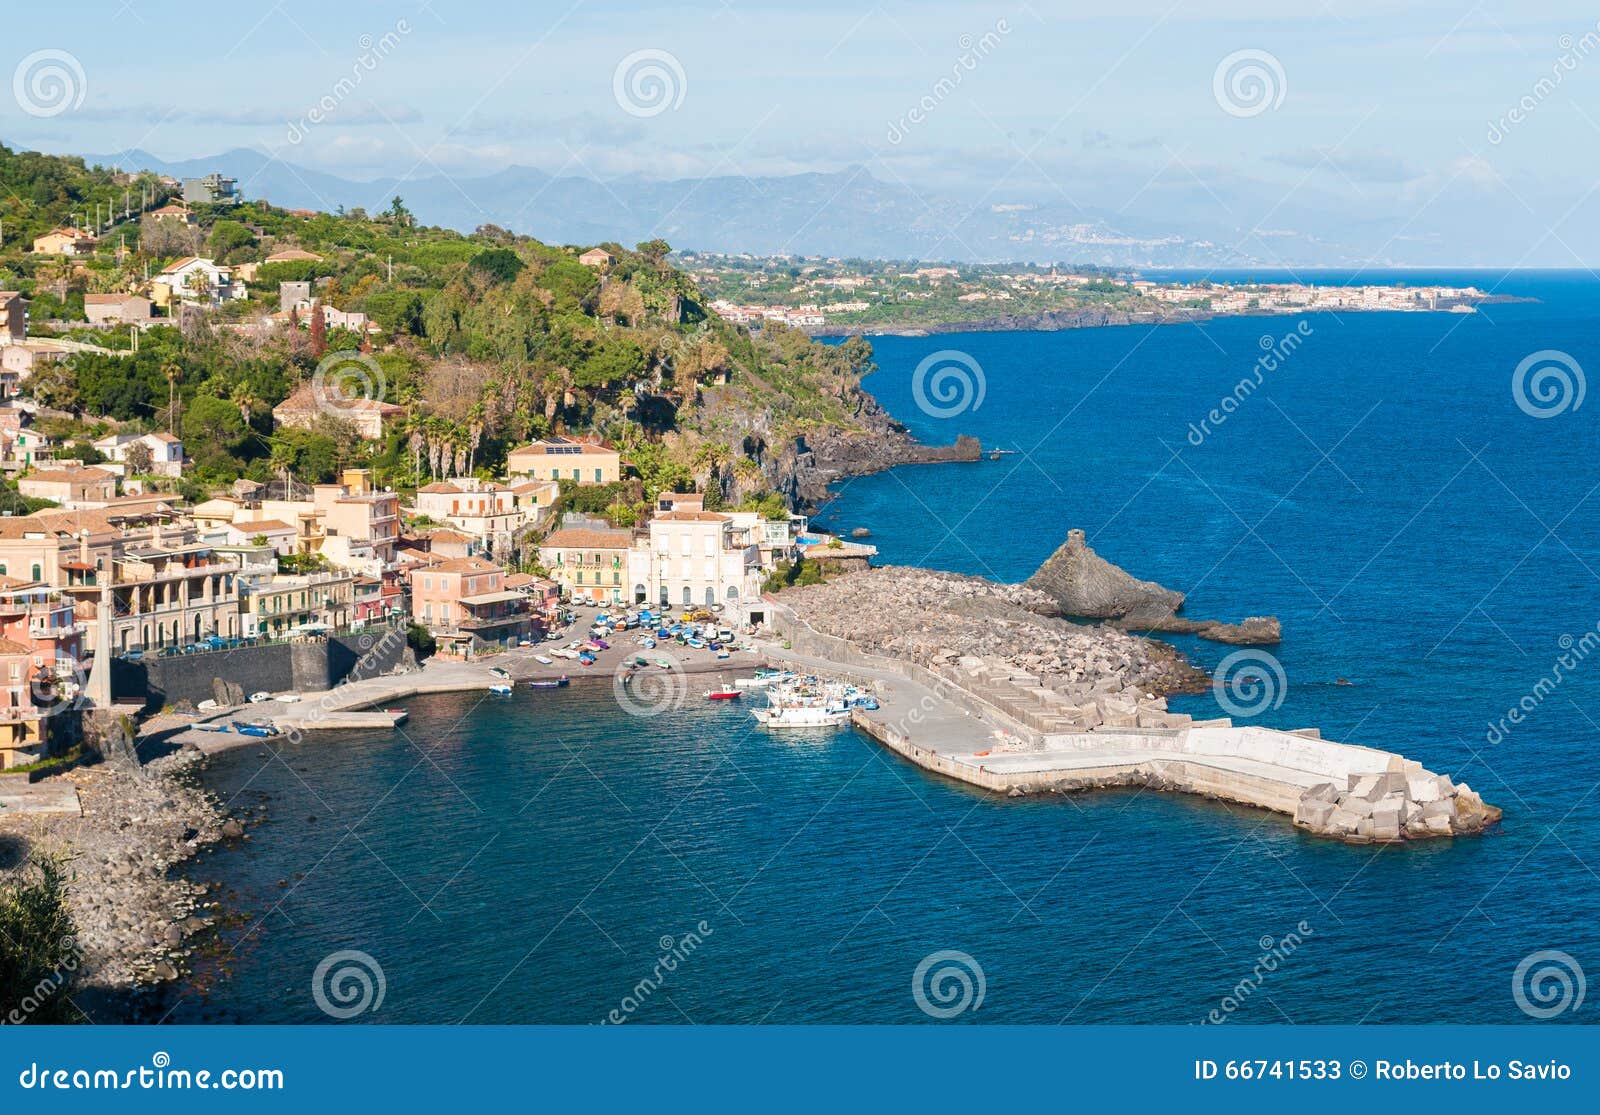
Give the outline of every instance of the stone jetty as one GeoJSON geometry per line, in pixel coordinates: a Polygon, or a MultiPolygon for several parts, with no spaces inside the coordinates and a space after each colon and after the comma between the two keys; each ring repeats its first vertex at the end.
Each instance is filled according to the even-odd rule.
{"type": "Polygon", "coordinates": [[[1291,731],[1236,725],[1224,718],[1197,721],[1167,708],[1166,695],[1204,687],[1205,678],[1169,646],[1106,626],[1088,627],[1030,613],[1034,589],[924,570],[889,567],[783,593],[774,605],[772,660],[819,673],[847,677],[878,692],[881,708],[854,714],[857,726],[913,763],[964,782],[1010,795],[1131,786],[1188,793],[1275,810],[1309,833],[1362,844],[1482,832],[1502,815],[1468,787],[1393,752],[1323,740],[1314,728],[1291,731]]]}

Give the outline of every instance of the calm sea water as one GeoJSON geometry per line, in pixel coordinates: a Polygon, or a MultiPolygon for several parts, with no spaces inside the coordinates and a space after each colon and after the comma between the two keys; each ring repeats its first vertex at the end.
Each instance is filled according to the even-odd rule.
{"type": "MultiPolygon", "coordinates": [[[[220,881],[243,916],[172,1017],[179,1020],[325,1021],[312,990],[318,963],[343,950],[364,952],[383,973],[384,999],[360,1021],[599,1022],[611,1012],[646,1023],[927,1022],[911,991],[918,962],[941,949],[965,952],[983,972],[984,999],[962,1022],[1196,1022],[1221,1009],[1235,1022],[1521,1022],[1512,976],[1525,956],[1553,948],[1599,974],[1600,661],[1582,661],[1492,743],[1489,729],[1552,672],[1565,644],[1600,622],[1600,403],[1537,420],[1515,404],[1512,372],[1528,354],[1551,348],[1600,369],[1600,285],[1586,275],[1449,276],[1541,300],[1470,315],[1313,314],[1305,342],[1197,446],[1189,433],[1297,318],[1237,319],[1192,326],[881,340],[871,390],[928,441],[966,432],[1024,453],[994,462],[913,469],[850,481],[823,516],[831,527],[869,526],[885,559],[1019,580],[1077,526],[1107,558],[1189,594],[1189,614],[1230,619],[1270,612],[1283,620],[1281,701],[1256,719],[1401,751],[1468,783],[1507,811],[1503,827],[1487,837],[1374,850],[1304,838],[1277,816],[1177,797],[1123,791],[1056,800],[992,800],[904,765],[850,732],[789,739],[752,732],[740,709],[699,704],[647,721],[619,714],[608,690],[415,700],[406,732],[327,737],[272,758],[252,747],[217,759],[210,778],[240,808],[269,807],[250,842],[197,862],[194,876],[220,881]],[[913,369],[937,349],[960,349],[983,369],[982,405],[945,419],[918,410],[913,369]],[[1259,956],[1295,932],[1300,943],[1274,970],[1253,975],[1259,956]]],[[[1183,649],[1213,668],[1233,649],[1186,639],[1183,649]]],[[[1209,695],[1174,703],[1215,714],[1209,695]]],[[[1558,1020],[1592,1020],[1593,1001],[1558,1020]]]]}

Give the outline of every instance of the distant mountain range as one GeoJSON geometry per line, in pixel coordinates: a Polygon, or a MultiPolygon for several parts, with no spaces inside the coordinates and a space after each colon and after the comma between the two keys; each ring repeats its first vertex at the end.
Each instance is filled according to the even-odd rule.
{"type": "MultiPolygon", "coordinates": [[[[1216,195],[1203,184],[1161,200],[1166,220],[1057,203],[993,202],[978,205],[885,182],[859,166],[832,173],[664,180],[633,176],[603,181],[515,166],[480,177],[430,173],[360,182],[302,167],[252,149],[238,148],[210,157],[170,162],[138,149],[121,155],[84,155],[88,162],[191,176],[217,171],[236,177],[245,196],[295,208],[380,210],[398,194],[421,221],[466,232],[491,223],[556,244],[634,243],[660,237],[679,249],[762,255],[783,254],[944,261],[1092,264],[1122,268],[1424,266],[1573,265],[1535,216],[1501,208],[1492,223],[1481,220],[1482,197],[1439,192],[1413,214],[1342,210],[1318,197],[1261,190],[1230,196],[1225,225],[1215,219],[1216,195]],[[1275,228],[1253,230],[1250,213],[1265,214],[1275,228]],[[1547,244],[1545,253],[1530,257],[1528,244],[1547,244]],[[1450,230],[1471,227],[1472,236],[1451,235],[1450,230]]],[[[1577,213],[1563,230],[1570,242],[1580,242],[1595,214],[1577,213]]]]}
{"type": "Polygon", "coordinates": [[[482,177],[423,176],[354,181],[288,163],[241,147],[210,157],[170,162],[138,149],[121,155],[86,155],[86,161],[187,177],[216,171],[238,178],[244,195],[292,208],[385,208],[397,194],[421,221],[468,232],[482,224],[494,224],[553,243],[589,244],[612,240],[630,244],[659,236],[678,248],[763,255],[785,253],[876,258],[1046,262],[1159,267],[1244,265],[1258,261],[1249,255],[1144,222],[1062,206],[985,205],[974,208],[959,200],[926,196],[876,178],[864,168],[763,178],[732,176],[666,181],[634,177],[604,181],[514,166],[482,177]]]}

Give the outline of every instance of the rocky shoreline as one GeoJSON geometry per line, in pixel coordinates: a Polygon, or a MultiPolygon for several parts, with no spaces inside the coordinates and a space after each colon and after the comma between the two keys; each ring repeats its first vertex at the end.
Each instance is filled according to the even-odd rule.
{"type": "MultiPolygon", "coordinates": [[[[1034,331],[1059,331],[1071,329],[1140,325],[1202,324],[1221,318],[1266,318],[1294,316],[1305,313],[1325,313],[1329,310],[1260,311],[1247,313],[1225,313],[1181,307],[1164,307],[1160,310],[1132,312],[1091,308],[1052,310],[1021,314],[1006,314],[953,322],[848,324],[816,327],[806,330],[813,337],[888,336],[916,337],[960,333],[1034,331]]],[[[1463,299],[1461,303],[1475,305],[1538,302],[1533,298],[1512,295],[1494,294],[1475,299],[1463,299]]]]}
{"type": "Polygon", "coordinates": [[[188,968],[196,936],[212,930],[221,913],[207,886],[183,879],[177,868],[210,844],[245,837],[242,822],[226,817],[217,800],[200,785],[198,776],[206,757],[190,747],[149,759],[141,768],[118,761],[80,767],[58,776],[75,784],[82,807],[82,816],[21,816],[0,827],[0,833],[20,843],[21,863],[36,856],[54,856],[64,863],[68,878],[68,902],[75,925],[79,963],[74,1001],[91,1021],[125,1021],[161,995],[160,986],[178,979],[188,968]]]}

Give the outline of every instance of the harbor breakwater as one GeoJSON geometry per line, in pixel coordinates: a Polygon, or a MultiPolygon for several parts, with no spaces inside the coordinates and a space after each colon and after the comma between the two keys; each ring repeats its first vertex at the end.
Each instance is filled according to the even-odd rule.
{"type": "Polygon", "coordinates": [[[774,604],[774,630],[784,643],[771,657],[822,673],[849,673],[854,680],[872,682],[884,698],[878,710],[855,710],[855,726],[914,764],[975,786],[1013,796],[1128,786],[1188,793],[1284,813],[1306,832],[1356,843],[1387,842],[1482,832],[1502,816],[1470,788],[1395,752],[1323,740],[1315,729],[1284,730],[1236,725],[1226,718],[1202,721],[1170,711],[1125,646],[1126,633],[1100,628],[1076,628],[1082,660],[1066,663],[1029,652],[1045,669],[1028,670],[992,654],[964,653],[963,635],[980,629],[991,642],[996,627],[1039,624],[1031,644],[1045,643],[1051,620],[1008,618],[999,603],[1011,585],[986,594],[962,577],[965,587],[986,603],[981,624],[939,623],[957,609],[961,597],[943,599],[939,616],[917,609],[943,576],[890,568],[787,595],[797,606],[774,604]],[[861,633],[883,615],[896,615],[901,630],[936,635],[860,639],[816,629],[818,625],[861,633]],[[1102,635],[1113,647],[1088,669],[1086,646],[1102,635]],[[882,608],[865,607],[862,591],[882,593],[882,608]]]}

